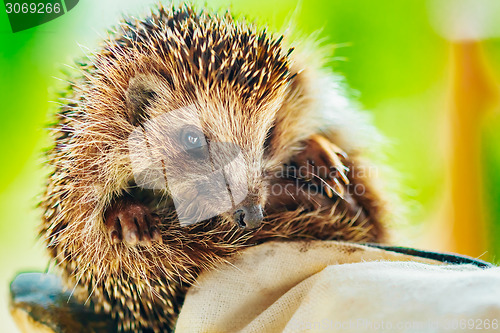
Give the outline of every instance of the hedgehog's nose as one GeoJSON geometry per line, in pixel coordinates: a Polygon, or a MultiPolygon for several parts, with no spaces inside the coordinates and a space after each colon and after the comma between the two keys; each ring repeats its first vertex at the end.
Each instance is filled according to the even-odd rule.
{"type": "Polygon", "coordinates": [[[254,204],[256,205],[243,206],[237,209],[234,214],[234,219],[237,224],[240,228],[248,229],[252,229],[256,228],[260,226],[263,220],[263,212],[262,208],[260,204],[254,204]]]}

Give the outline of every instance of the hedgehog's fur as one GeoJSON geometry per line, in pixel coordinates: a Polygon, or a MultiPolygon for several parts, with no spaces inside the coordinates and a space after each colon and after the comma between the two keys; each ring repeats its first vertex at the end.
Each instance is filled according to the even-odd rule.
{"type": "MultiPolygon", "coordinates": [[[[253,25],[234,21],[229,14],[222,16],[193,11],[189,6],[168,10],[161,7],[145,20],[127,20],[109,38],[101,50],[79,64],[82,75],[72,79],[54,130],[55,147],[50,151],[50,163],[53,168],[41,206],[45,211],[40,234],[46,243],[51,255],[62,269],[70,286],[83,290],[74,294],[90,299],[97,309],[109,312],[117,318],[120,330],[159,332],[173,328],[186,289],[201,270],[208,269],[244,247],[272,239],[331,239],[364,242],[378,242],[385,236],[380,221],[384,212],[383,203],[368,174],[358,175],[355,170],[362,165],[360,156],[363,146],[354,138],[371,126],[346,105],[338,105],[339,92],[336,81],[297,52],[284,47],[282,39],[257,30],[253,25]],[[248,231],[238,229],[227,213],[195,225],[181,227],[171,206],[157,204],[151,208],[159,215],[162,242],[132,246],[112,242],[104,226],[104,215],[109,206],[127,191],[134,195],[134,178],[128,157],[127,139],[131,132],[145,120],[191,104],[199,110],[210,135],[214,140],[234,142],[241,147],[247,164],[243,166],[253,200],[265,206],[265,220],[259,229],[248,231]],[[295,165],[309,138],[318,134],[343,149],[349,155],[341,160],[352,170],[347,175],[351,185],[341,184],[346,192],[353,184],[361,184],[366,191],[361,195],[352,195],[350,202],[321,193],[314,196],[284,197],[270,193],[269,184],[287,184],[293,182],[293,174],[276,177],[272,173],[284,164],[295,165]],[[155,88],[155,100],[137,110],[128,108],[132,84],[137,81],[142,86],[155,88]]],[[[165,190],[157,195],[168,203],[169,191],[165,190]]],[[[190,161],[176,160],[180,169],[190,161]]],[[[190,184],[188,174],[183,185],[190,184]]],[[[180,184],[178,190],[189,188],[180,184]]]]}

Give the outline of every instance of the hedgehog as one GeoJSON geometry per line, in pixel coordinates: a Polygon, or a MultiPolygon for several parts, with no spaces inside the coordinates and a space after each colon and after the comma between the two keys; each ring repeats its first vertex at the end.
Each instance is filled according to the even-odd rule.
{"type": "Polygon", "coordinates": [[[366,152],[378,134],[363,113],[352,107],[337,76],[329,72],[309,43],[288,43],[285,38],[225,13],[196,10],[190,5],[166,7],[158,5],[143,19],[125,19],[106,38],[97,51],[77,62],[77,73],[70,77],[52,128],[53,145],[47,159],[51,171],[41,205],[44,212],[39,234],[72,294],[98,311],[112,314],[119,331],[150,332],[172,332],[186,292],[201,272],[211,269],[245,248],[273,240],[336,240],[356,242],[383,242],[386,238],[384,223],[388,209],[371,168],[366,152]]]}

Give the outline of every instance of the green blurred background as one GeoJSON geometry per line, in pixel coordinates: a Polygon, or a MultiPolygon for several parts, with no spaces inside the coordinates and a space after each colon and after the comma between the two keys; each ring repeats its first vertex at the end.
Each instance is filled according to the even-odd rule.
{"type": "MultiPolygon", "coordinates": [[[[426,240],[426,231],[435,221],[443,201],[443,186],[446,174],[445,157],[447,126],[446,110],[450,81],[450,56],[448,42],[435,31],[429,22],[429,2],[418,0],[375,1],[371,0],[288,1],[253,0],[249,1],[208,1],[208,6],[214,8],[230,8],[234,14],[242,14],[262,25],[267,25],[273,30],[282,28],[289,18],[293,20],[293,26],[303,34],[318,33],[324,44],[338,44],[330,64],[332,69],[344,75],[352,91],[363,107],[373,113],[375,123],[391,142],[388,153],[389,164],[399,172],[398,180],[407,211],[407,221],[395,224],[393,242],[402,245],[440,249],[439,245],[426,240]]],[[[55,109],[55,87],[60,87],[61,68],[66,64],[72,64],[72,59],[95,48],[101,36],[125,13],[139,14],[144,12],[153,1],[107,1],[87,0],[81,2],[71,11],[59,18],[41,26],[12,34],[5,11],[0,14],[0,141],[2,156],[0,167],[0,243],[1,254],[0,293],[1,327],[4,332],[16,332],[7,310],[8,284],[17,272],[31,270],[44,270],[48,261],[36,234],[40,213],[35,207],[44,182],[43,156],[41,152],[47,145],[45,126],[48,112],[55,109]]],[[[489,232],[488,259],[495,260],[500,252],[500,245],[494,241],[500,233],[500,118],[499,112],[489,112],[482,127],[482,164],[485,187],[483,201],[489,232]]],[[[495,76],[500,77],[500,39],[490,38],[483,43],[495,76]]]]}

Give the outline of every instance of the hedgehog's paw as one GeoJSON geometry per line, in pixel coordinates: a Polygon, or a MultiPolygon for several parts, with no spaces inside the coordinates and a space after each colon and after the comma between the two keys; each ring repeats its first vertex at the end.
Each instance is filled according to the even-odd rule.
{"type": "Polygon", "coordinates": [[[105,223],[106,231],[113,243],[124,243],[130,246],[141,245],[150,246],[153,241],[161,242],[161,235],[158,227],[159,221],[159,217],[151,213],[150,209],[144,204],[129,197],[123,197],[116,200],[107,210],[105,214],[105,223]]]}
{"type": "Polygon", "coordinates": [[[341,198],[344,198],[345,189],[349,182],[346,174],[350,169],[345,166],[343,161],[347,160],[347,155],[337,146],[323,136],[317,134],[310,137],[306,142],[305,148],[292,160],[297,168],[297,172],[296,176],[301,179],[318,184],[323,190],[326,195],[331,198],[335,195],[341,198]]]}

